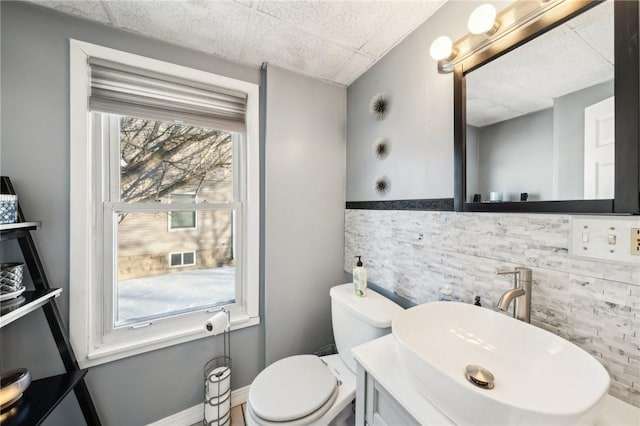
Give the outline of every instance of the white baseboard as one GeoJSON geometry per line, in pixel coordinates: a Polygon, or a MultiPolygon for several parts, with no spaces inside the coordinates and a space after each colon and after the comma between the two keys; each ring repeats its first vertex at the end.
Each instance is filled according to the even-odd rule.
{"type": "Polygon", "coordinates": [[[233,407],[246,403],[248,397],[250,386],[251,385],[247,385],[247,386],[232,391],[231,396],[231,407],[233,407]]]}
{"type": "MultiPolygon", "coordinates": [[[[148,426],[189,426],[194,424],[203,420],[204,416],[204,403],[201,403],[147,425],[148,426]]],[[[231,392],[231,408],[245,403],[247,399],[250,386],[245,386],[245,387],[237,389],[231,392]]]]}

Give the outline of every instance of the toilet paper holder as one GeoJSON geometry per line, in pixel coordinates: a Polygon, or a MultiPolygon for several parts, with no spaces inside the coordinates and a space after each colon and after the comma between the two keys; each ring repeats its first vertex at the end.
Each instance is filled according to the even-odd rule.
{"type": "MultiPolygon", "coordinates": [[[[227,326],[223,331],[223,343],[224,351],[222,356],[214,357],[205,364],[204,369],[204,424],[208,426],[226,426],[231,424],[231,365],[230,348],[230,313],[224,310],[220,311],[227,316],[227,326]]],[[[208,330],[209,320],[206,325],[208,330]]]]}
{"type": "Polygon", "coordinates": [[[229,330],[230,326],[230,313],[222,309],[206,320],[205,325],[206,330],[214,335],[217,335],[225,331],[229,330]]]}

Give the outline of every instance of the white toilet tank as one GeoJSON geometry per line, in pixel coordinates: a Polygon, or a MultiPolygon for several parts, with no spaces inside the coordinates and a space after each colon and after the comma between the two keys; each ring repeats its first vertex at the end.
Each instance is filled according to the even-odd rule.
{"type": "Polygon", "coordinates": [[[348,283],[330,288],[333,331],[338,352],[345,364],[355,373],[356,363],[351,353],[351,348],[390,333],[392,319],[399,312],[404,309],[400,306],[383,296],[368,288],[365,297],[359,297],[354,294],[352,283],[348,283]]]}

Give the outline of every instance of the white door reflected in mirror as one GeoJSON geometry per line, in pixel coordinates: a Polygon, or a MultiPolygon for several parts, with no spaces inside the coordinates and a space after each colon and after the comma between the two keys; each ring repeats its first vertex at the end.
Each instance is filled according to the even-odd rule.
{"type": "Polygon", "coordinates": [[[584,199],[603,199],[614,198],[615,166],[615,106],[614,97],[610,97],[585,108],[584,153],[584,199]]]}

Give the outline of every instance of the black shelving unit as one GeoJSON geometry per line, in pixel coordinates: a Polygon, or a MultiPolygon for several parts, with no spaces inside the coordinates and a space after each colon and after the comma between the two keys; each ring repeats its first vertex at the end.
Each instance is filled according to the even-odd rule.
{"type": "Polygon", "coordinates": [[[44,290],[26,291],[17,298],[0,303],[0,328],[43,306],[53,298],[57,297],[61,293],[61,289],[51,288],[53,289],[44,290]]]}
{"type": "Polygon", "coordinates": [[[34,425],[40,425],[43,421],[68,394],[72,390],[83,380],[88,370],[77,370],[70,372],[33,381],[20,400],[16,405],[9,409],[7,419],[1,422],[3,426],[34,425]]]}
{"type": "MultiPolygon", "coordinates": [[[[87,425],[102,425],[84,380],[87,370],[80,369],[65,331],[61,315],[54,300],[63,290],[50,286],[30,232],[38,229],[40,222],[26,222],[20,207],[18,214],[18,223],[0,225],[0,241],[14,239],[18,242],[35,289],[31,291],[26,291],[16,299],[5,301],[0,304],[0,328],[37,309],[42,308],[65,368],[66,372],[60,375],[34,380],[18,403],[1,412],[0,422],[3,426],[24,425],[40,425],[62,400],[73,390],[76,396],[87,425]]],[[[16,194],[9,177],[1,176],[0,181],[0,192],[6,194],[16,194]]]]}

